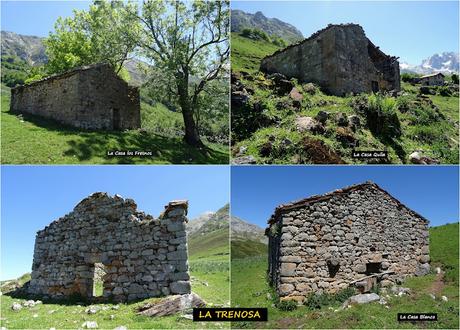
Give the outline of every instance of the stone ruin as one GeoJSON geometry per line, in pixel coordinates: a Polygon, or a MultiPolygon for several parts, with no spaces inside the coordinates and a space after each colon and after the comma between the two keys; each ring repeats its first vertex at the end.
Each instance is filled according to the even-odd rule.
{"type": "Polygon", "coordinates": [[[188,271],[187,241],[185,228],[188,201],[173,201],[168,204],[160,217],[156,218],[137,210],[137,204],[131,199],[124,199],[117,195],[113,197],[101,192],[97,192],[84,199],[68,214],[60,218],[38,232],[36,237],[31,279],[27,288],[29,294],[43,295],[52,298],[63,298],[76,295],[95,300],[95,278],[100,277],[100,267],[104,268],[106,273],[102,275],[103,293],[102,300],[127,301],[172,294],[187,294],[191,292],[190,278],[188,271]]]}
{"type": "Polygon", "coordinates": [[[77,68],[62,74],[49,76],[45,79],[11,89],[11,99],[10,112],[20,114],[29,114],[55,120],[63,124],[83,129],[102,130],[119,130],[140,128],[140,100],[138,88],[130,86],[114,72],[110,65],[102,63],[94,65],[77,68]]]}
{"type": "Polygon", "coordinates": [[[385,54],[367,38],[362,27],[356,24],[347,24],[335,25],[331,24],[302,41],[277,51],[273,54],[262,59],[260,70],[267,73],[280,73],[290,78],[296,78],[301,82],[311,82],[319,85],[327,93],[340,96],[352,93],[387,91],[400,91],[400,72],[398,58],[385,54]]]}
{"type": "Polygon", "coordinates": [[[426,275],[430,269],[429,261],[428,220],[411,210],[374,183],[366,182],[321,195],[278,206],[270,219],[266,234],[269,238],[269,268],[268,272],[270,281],[282,299],[292,299],[301,302],[311,293],[325,292],[334,293],[350,286],[358,288],[362,292],[368,292],[377,282],[382,286],[389,286],[403,281],[405,277],[413,275],[426,275]]]}

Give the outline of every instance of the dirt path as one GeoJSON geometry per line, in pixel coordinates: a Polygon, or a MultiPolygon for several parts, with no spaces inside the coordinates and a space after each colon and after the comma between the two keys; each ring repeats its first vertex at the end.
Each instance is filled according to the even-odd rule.
{"type": "Polygon", "coordinates": [[[444,272],[441,271],[440,273],[436,275],[435,281],[434,281],[429,289],[429,293],[430,292],[436,296],[440,296],[444,287],[444,272]]]}

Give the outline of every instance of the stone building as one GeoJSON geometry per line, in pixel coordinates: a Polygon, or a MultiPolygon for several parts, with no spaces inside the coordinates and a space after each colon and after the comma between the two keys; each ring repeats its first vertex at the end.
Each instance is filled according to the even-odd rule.
{"type": "Polygon", "coordinates": [[[60,218],[38,232],[36,237],[31,279],[27,288],[29,293],[57,298],[67,297],[75,294],[88,298],[95,298],[94,282],[100,276],[100,267],[104,268],[105,273],[102,277],[103,285],[103,299],[112,299],[116,301],[124,301],[164,295],[190,293],[191,288],[188,270],[187,243],[185,227],[188,201],[174,201],[169,203],[161,216],[157,219],[138,210],[135,202],[131,199],[124,199],[117,195],[113,197],[105,193],[97,192],[84,199],[68,214],[60,218]]]}
{"type": "Polygon", "coordinates": [[[407,207],[374,183],[367,182],[341,189],[325,194],[278,206],[270,219],[266,233],[269,238],[269,276],[271,283],[282,298],[300,301],[313,292],[336,292],[350,286],[356,286],[367,291],[378,282],[384,287],[402,281],[405,277],[413,275],[424,275],[429,272],[428,220],[407,207]]]}
{"type": "Polygon", "coordinates": [[[140,106],[139,89],[128,85],[124,80],[120,78],[108,64],[99,64],[77,68],[59,75],[53,75],[30,84],[16,87],[11,89],[11,99],[10,112],[30,114],[53,119],[63,124],[83,129],[106,130],[140,129],[140,106]]]}
{"type": "Polygon", "coordinates": [[[445,78],[444,74],[440,73],[433,73],[435,74],[431,74],[416,78],[416,82],[426,86],[440,86],[444,85],[444,78],[445,78]]]}
{"type": "Polygon", "coordinates": [[[345,24],[341,25],[330,25],[312,35],[308,38],[296,44],[291,45],[264,58],[261,63],[261,71],[268,73],[280,73],[290,78],[296,78],[301,82],[310,82],[318,84],[326,93],[341,96],[351,93],[355,93],[400,90],[400,78],[399,63],[396,57],[386,55],[367,38],[362,27],[355,24],[345,24]]]}

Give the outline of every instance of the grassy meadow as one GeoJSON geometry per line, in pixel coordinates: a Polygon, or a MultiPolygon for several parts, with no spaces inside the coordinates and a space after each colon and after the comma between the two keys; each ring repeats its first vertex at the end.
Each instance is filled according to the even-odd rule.
{"type": "Polygon", "coordinates": [[[401,285],[411,289],[411,294],[399,297],[386,298],[388,302],[387,306],[376,303],[357,305],[345,310],[338,310],[341,304],[337,303],[313,310],[304,305],[292,311],[283,311],[275,307],[275,295],[272,288],[267,283],[266,272],[268,267],[266,254],[238,259],[232,259],[231,287],[233,307],[268,307],[268,322],[253,323],[249,322],[236,322],[231,326],[237,328],[340,328],[363,328],[367,329],[390,328],[426,328],[459,329],[459,306],[458,259],[459,225],[457,223],[430,228],[430,254],[433,267],[440,266],[445,273],[442,277],[433,273],[422,277],[414,277],[407,280],[401,285]],[[397,313],[405,313],[425,312],[438,313],[438,322],[407,322],[401,323],[397,321],[397,313]],[[448,298],[448,303],[441,300],[442,294],[448,298]],[[430,294],[436,295],[436,300],[431,299],[430,294]]]}
{"type": "Polygon", "coordinates": [[[64,126],[51,120],[29,115],[17,115],[9,113],[10,89],[2,84],[1,93],[1,160],[3,164],[171,164],[228,164],[228,146],[214,143],[206,143],[206,149],[200,150],[187,145],[178,134],[182,128],[182,117],[180,113],[170,111],[160,104],[153,106],[141,102],[141,110],[142,130],[135,130],[119,132],[86,131],[64,126]],[[153,151],[153,157],[108,157],[107,152],[112,150],[128,150],[153,151]]]}

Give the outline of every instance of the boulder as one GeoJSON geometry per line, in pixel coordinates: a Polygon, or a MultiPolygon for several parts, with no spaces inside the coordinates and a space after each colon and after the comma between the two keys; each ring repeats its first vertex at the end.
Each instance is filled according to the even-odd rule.
{"type": "Polygon", "coordinates": [[[348,118],[345,113],[338,113],[336,116],[336,121],[338,126],[347,127],[349,123],[348,118]]]}
{"type": "Polygon", "coordinates": [[[322,133],[324,132],[324,128],[322,124],[316,120],[311,117],[304,116],[300,116],[295,119],[295,124],[298,131],[302,132],[309,131],[313,133],[322,133]]]}
{"type": "Polygon", "coordinates": [[[250,156],[246,156],[234,158],[232,160],[232,164],[240,165],[249,164],[256,164],[257,162],[255,158],[253,156],[249,155],[250,156]]]}
{"type": "Polygon", "coordinates": [[[375,293],[364,293],[366,294],[361,294],[355,295],[351,297],[344,303],[345,307],[349,305],[358,304],[364,304],[380,300],[380,296],[375,293]]]}
{"type": "Polygon", "coordinates": [[[138,315],[141,315],[153,317],[166,316],[174,314],[188,310],[188,309],[202,307],[206,306],[206,302],[200,297],[194,293],[188,293],[190,294],[179,295],[175,295],[164,298],[158,301],[152,303],[148,303],[138,308],[138,315]]]}
{"type": "Polygon", "coordinates": [[[235,91],[231,93],[231,103],[232,107],[237,107],[235,108],[243,107],[246,105],[249,99],[249,95],[246,90],[241,90],[243,91],[235,91]]]}
{"type": "Polygon", "coordinates": [[[98,328],[98,325],[96,321],[87,321],[82,324],[82,328],[90,329],[94,329],[98,328]]]}
{"type": "Polygon", "coordinates": [[[409,161],[414,164],[420,164],[424,165],[433,164],[437,164],[440,162],[435,159],[425,156],[423,156],[420,152],[416,151],[409,155],[409,161]]]}
{"type": "Polygon", "coordinates": [[[360,118],[356,115],[350,115],[352,116],[348,116],[349,126],[353,131],[355,131],[360,128],[361,124],[360,118]]]}
{"type": "Polygon", "coordinates": [[[423,263],[425,264],[418,264],[418,265],[414,274],[417,276],[422,276],[427,275],[430,271],[430,265],[427,263],[423,263]]]}
{"type": "Polygon", "coordinates": [[[15,301],[12,305],[11,309],[14,311],[18,311],[22,309],[23,308],[21,304],[16,302],[15,301]]]}
{"type": "Polygon", "coordinates": [[[304,91],[309,94],[312,95],[316,94],[317,90],[317,87],[312,83],[307,83],[302,86],[304,91]]]}
{"type": "Polygon", "coordinates": [[[329,113],[326,111],[322,110],[321,109],[315,117],[316,120],[323,124],[325,124],[327,120],[329,117],[329,113]]]}
{"type": "Polygon", "coordinates": [[[289,94],[289,97],[293,100],[299,102],[301,102],[303,100],[303,96],[296,87],[293,87],[289,94]]]}

